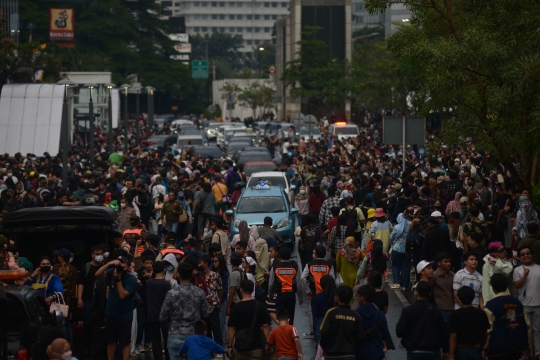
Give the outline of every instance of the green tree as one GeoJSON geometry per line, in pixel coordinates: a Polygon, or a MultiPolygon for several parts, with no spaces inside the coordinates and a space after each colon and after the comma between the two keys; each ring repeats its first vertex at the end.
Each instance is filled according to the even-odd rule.
{"type": "Polygon", "coordinates": [[[233,97],[238,103],[241,106],[250,108],[253,112],[253,117],[257,118],[257,109],[260,109],[261,114],[266,112],[274,107],[276,99],[275,96],[275,88],[271,82],[269,81],[262,82],[258,81],[242,80],[240,84],[235,81],[229,81],[225,82],[221,90],[223,92],[222,99],[227,99],[229,93],[231,93],[233,97]]]}
{"type": "Polygon", "coordinates": [[[243,63],[243,57],[239,50],[243,45],[243,36],[220,32],[214,32],[210,35],[206,34],[204,36],[200,35],[194,35],[190,36],[190,42],[192,45],[192,56],[194,60],[204,59],[215,60],[220,60],[228,63],[228,67],[234,71],[241,70],[243,63]]]}
{"type": "Polygon", "coordinates": [[[418,66],[417,76],[424,85],[428,96],[421,113],[438,112],[443,116],[443,141],[448,144],[471,137],[477,146],[492,152],[509,171],[518,186],[530,188],[536,181],[536,171],[540,146],[534,135],[540,125],[539,117],[540,103],[540,58],[537,50],[540,44],[537,29],[540,22],[540,2],[526,0],[484,1],[454,0],[366,0],[365,7],[372,12],[385,11],[392,3],[404,4],[412,13],[411,25],[402,27],[387,39],[388,47],[397,61],[418,66]]]}
{"type": "Polygon", "coordinates": [[[288,62],[282,76],[285,85],[291,87],[290,94],[293,97],[308,97],[310,112],[317,114],[327,112],[333,108],[342,107],[345,99],[349,97],[348,89],[350,81],[348,77],[349,65],[346,61],[340,61],[327,51],[328,45],[323,41],[316,38],[317,33],[322,28],[306,26],[302,34],[303,39],[297,42],[300,48],[297,59],[288,62]]]}

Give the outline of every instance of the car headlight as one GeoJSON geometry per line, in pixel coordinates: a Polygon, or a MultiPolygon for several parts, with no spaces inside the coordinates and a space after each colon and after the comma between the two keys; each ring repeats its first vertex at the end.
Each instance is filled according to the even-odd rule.
{"type": "Polygon", "coordinates": [[[284,218],[280,220],[277,225],[277,228],[281,228],[287,226],[289,224],[289,220],[288,218],[284,218]]]}
{"type": "Polygon", "coordinates": [[[236,219],[233,223],[234,226],[238,228],[239,227],[239,223],[244,220],[239,219],[236,219]]]}

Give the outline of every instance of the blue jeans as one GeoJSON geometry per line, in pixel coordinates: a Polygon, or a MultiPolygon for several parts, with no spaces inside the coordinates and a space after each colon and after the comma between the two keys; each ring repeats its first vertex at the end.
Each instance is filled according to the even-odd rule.
{"type": "Polygon", "coordinates": [[[167,233],[168,232],[174,232],[176,235],[178,228],[178,222],[173,222],[175,223],[167,223],[166,226],[168,229],[167,233]]]}
{"type": "Polygon", "coordinates": [[[482,359],[482,350],[480,347],[466,346],[457,346],[455,352],[454,356],[454,360],[471,360],[482,359]]]}
{"type": "Polygon", "coordinates": [[[316,347],[318,346],[320,339],[320,327],[324,319],[324,317],[319,317],[321,318],[314,319],[314,336],[316,343],[316,347]]]}
{"type": "Polygon", "coordinates": [[[441,310],[442,315],[446,325],[448,328],[449,322],[449,318],[451,314],[452,314],[454,310],[441,310]]]}
{"type": "Polygon", "coordinates": [[[534,347],[535,353],[535,357],[538,357],[540,354],[540,306],[525,306],[525,312],[526,312],[531,324],[533,335],[534,347]]]}
{"type": "Polygon", "coordinates": [[[186,340],[189,335],[179,334],[168,334],[167,343],[167,351],[168,349],[170,360],[175,359],[175,357],[179,352],[180,349],[182,345],[186,340]]]}
{"type": "Polygon", "coordinates": [[[407,360],[441,360],[441,354],[439,350],[438,352],[432,353],[414,353],[408,352],[407,355],[407,360]]]}
{"type": "Polygon", "coordinates": [[[227,344],[227,333],[228,329],[226,321],[226,314],[227,304],[228,300],[226,299],[224,300],[221,306],[220,317],[220,322],[222,330],[223,344],[227,344]]]}
{"type": "Polygon", "coordinates": [[[393,282],[399,285],[404,288],[408,288],[410,280],[410,272],[411,262],[409,257],[405,253],[401,253],[396,251],[393,251],[391,256],[392,264],[393,282]]]}
{"type": "Polygon", "coordinates": [[[83,300],[84,305],[82,311],[84,331],[84,337],[85,351],[90,354],[92,347],[92,329],[91,312],[91,308],[92,300],[83,300]]]}

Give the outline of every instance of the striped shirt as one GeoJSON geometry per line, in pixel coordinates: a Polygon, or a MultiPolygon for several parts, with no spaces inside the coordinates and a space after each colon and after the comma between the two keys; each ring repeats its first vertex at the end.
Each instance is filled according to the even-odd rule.
{"type": "Polygon", "coordinates": [[[333,216],[331,212],[331,208],[335,206],[339,208],[340,206],[340,199],[336,197],[330,197],[323,202],[319,215],[319,223],[324,225],[328,224],[328,222],[333,216]]]}
{"type": "MultiPolygon", "coordinates": [[[[465,268],[460,270],[454,275],[453,286],[453,290],[458,291],[461,287],[466,286],[471,287],[475,293],[475,298],[472,303],[473,306],[479,308],[479,297],[482,291],[482,275],[478,271],[474,271],[474,273],[469,273],[465,268]]],[[[455,305],[455,309],[459,309],[460,305],[456,301],[455,305]]]]}

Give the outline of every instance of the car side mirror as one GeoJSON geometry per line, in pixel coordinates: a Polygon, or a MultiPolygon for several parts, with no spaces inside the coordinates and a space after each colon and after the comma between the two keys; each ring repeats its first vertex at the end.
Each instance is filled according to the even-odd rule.
{"type": "Polygon", "coordinates": [[[292,185],[290,186],[291,190],[295,190],[296,189],[296,185],[292,185]]]}
{"type": "Polygon", "coordinates": [[[298,209],[296,208],[291,208],[290,213],[292,214],[290,215],[294,215],[298,214],[298,209]]]}
{"type": "Polygon", "coordinates": [[[232,216],[233,214],[233,210],[226,210],[225,214],[229,216],[232,216]]]}

